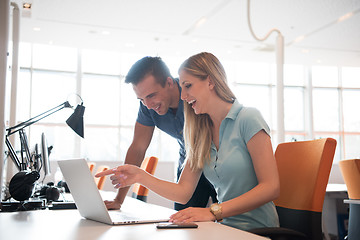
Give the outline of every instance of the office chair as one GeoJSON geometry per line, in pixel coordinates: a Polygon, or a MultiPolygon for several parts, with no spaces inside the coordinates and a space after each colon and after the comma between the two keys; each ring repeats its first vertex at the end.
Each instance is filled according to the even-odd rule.
{"type": "MultiPolygon", "coordinates": [[[[155,172],[156,166],[157,168],[158,158],[153,156],[152,156],[150,157],[146,157],[142,163],[140,167],[142,169],[153,175],[155,172]]],[[[149,190],[143,186],[137,183],[135,185],[134,183],[132,197],[140,200],[146,202],[149,190]]]]}
{"type": "MultiPolygon", "coordinates": [[[[100,191],[103,187],[105,182],[106,176],[105,176],[98,178],[94,178],[98,188],[100,191]]],[[[109,167],[105,165],[102,165],[98,167],[96,172],[95,175],[98,173],[109,169],[109,167]]]]}
{"type": "Polygon", "coordinates": [[[340,169],[345,183],[347,187],[348,195],[350,200],[358,200],[358,203],[349,202],[349,213],[348,234],[347,239],[352,240],[359,239],[360,233],[360,159],[352,159],[348,160],[343,160],[339,162],[340,169]]]}
{"type": "Polygon", "coordinates": [[[323,202],[325,197],[326,189],[336,147],[336,140],[331,138],[327,138],[316,140],[291,142],[279,144],[275,152],[275,157],[278,168],[280,180],[280,197],[274,201],[279,216],[280,228],[261,228],[249,230],[250,232],[267,237],[274,240],[284,240],[288,239],[295,240],[305,239],[316,240],[322,240],[322,226],[321,222],[323,202]]]}

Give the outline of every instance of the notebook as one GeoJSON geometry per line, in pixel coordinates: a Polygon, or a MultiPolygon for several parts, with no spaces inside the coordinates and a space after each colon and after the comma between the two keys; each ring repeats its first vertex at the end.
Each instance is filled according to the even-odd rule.
{"type": "Polygon", "coordinates": [[[78,210],[81,216],[88,219],[112,225],[132,224],[165,222],[169,220],[169,216],[172,214],[172,210],[162,207],[142,202],[136,199],[132,199],[128,197],[125,200],[121,210],[108,211],[106,207],[85,159],[73,159],[69,160],[57,161],[72,195],[78,210]]]}

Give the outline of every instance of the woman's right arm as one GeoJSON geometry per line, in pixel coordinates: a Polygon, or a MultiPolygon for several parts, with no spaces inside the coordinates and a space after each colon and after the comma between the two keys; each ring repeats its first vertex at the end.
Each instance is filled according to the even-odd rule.
{"type": "Polygon", "coordinates": [[[158,178],[150,174],[136,166],[126,164],[113,169],[108,170],[100,173],[95,176],[99,177],[107,175],[111,175],[112,184],[117,188],[121,188],[128,187],[135,183],[138,183],[146,187],[159,195],[172,201],[178,202],[184,204],[186,204],[191,197],[194,191],[198,181],[201,175],[201,170],[191,170],[189,164],[186,164],[178,182],[178,183],[169,182],[158,178]]]}

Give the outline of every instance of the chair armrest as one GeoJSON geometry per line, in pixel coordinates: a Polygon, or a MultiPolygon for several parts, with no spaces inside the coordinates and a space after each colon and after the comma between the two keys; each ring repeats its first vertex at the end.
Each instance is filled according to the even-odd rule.
{"type": "Polygon", "coordinates": [[[300,232],[291,229],[279,227],[271,227],[267,228],[258,228],[249,230],[247,231],[261,236],[268,237],[273,240],[309,240],[309,238],[304,234],[300,232]]]}

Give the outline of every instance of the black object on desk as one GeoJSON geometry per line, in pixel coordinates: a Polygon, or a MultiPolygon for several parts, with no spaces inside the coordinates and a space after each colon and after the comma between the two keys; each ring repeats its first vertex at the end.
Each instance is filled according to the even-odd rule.
{"type": "Polygon", "coordinates": [[[32,210],[41,210],[46,208],[46,201],[42,200],[28,200],[26,201],[7,201],[1,202],[1,211],[4,212],[27,211],[32,210]]]}
{"type": "Polygon", "coordinates": [[[52,204],[47,207],[51,210],[56,210],[73,209],[77,209],[75,202],[52,202],[52,204]]]}
{"type": "Polygon", "coordinates": [[[190,223],[171,223],[168,222],[164,223],[158,223],[157,226],[158,229],[169,229],[186,228],[198,228],[198,226],[197,224],[192,222],[190,223]]]}

